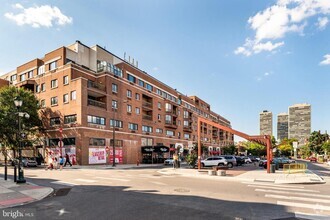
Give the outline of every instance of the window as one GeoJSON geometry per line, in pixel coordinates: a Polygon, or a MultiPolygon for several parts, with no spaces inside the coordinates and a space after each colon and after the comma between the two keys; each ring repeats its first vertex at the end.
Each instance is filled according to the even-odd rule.
{"type": "Polygon", "coordinates": [[[165,115],[165,123],[170,124],[172,123],[172,116],[170,115],[165,115]]]}
{"type": "Polygon", "coordinates": [[[89,141],[89,145],[92,146],[105,146],[105,139],[101,138],[90,138],[89,141]]]}
{"type": "MultiPolygon", "coordinates": [[[[115,147],[122,147],[123,145],[123,140],[121,140],[115,139],[115,147]]],[[[112,140],[114,139],[110,139],[110,146],[113,146],[114,141],[112,140]]]]}
{"type": "Polygon", "coordinates": [[[56,79],[52,80],[51,81],[51,88],[55,88],[58,87],[58,80],[56,79]]]}
{"type": "Polygon", "coordinates": [[[129,74],[127,74],[127,77],[128,81],[135,83],[136,82],[136,78],[133,76],[129,74]]]}
{"type": "Polygon", "coordinates": [[[33,78],[33,71],[29,71],[28,74],[28,78],[33,78]]]}
{"type": "Polygon", "coordinates": [[[189,115],[188,111],[184,111],[184,118],[188,118],[189,116],[189,115]]]}
{"type": "Polygon", "coordinates": [[[131,105],[127,105],[127,112],[131,113],[132,111],[132,106],[131,105]]]}
{"type": "Polygon", "coordinates": [[[55,62],[51,62],[49,65],[49,70],[51,71],[56,69],[57,67],[57,61],[53,61],[55,62]]]}
{"type": "Polygon", "coordinates": [[[60,117],[52,117],[54,118],[50,118],[50,126],[59,125],[60,125],[60,117]]]}
{"type": "Polygon", "coordinates": [[[152,133],[152,127],[150,126],[142,126],[142,132],[145,132],[152,133]]]}
{"type": "Polygon", "coordinates": [[[161,109],[161,104],[162,103],[158,102],[158,109],[161,109]]]}
{"type": "Polygon", "coordinates": [[[69,77],[68,76],[64,76],[63,79],[63,84],[65,85],[69,84],[69,77]]]}
{"type": "Polygon", "coordinates": [[[68,94],[64,94],[63,97],[63,103],[68,103],[69,101],[69,95],[68,94]]]}
{"type": "Polygon", "coordinates": [[[161,119],[161,115],[159,113],[157,117],[160,122],[161,119]]]}
{"type": "Polygon", "coordinates": [[[17,79],[17,75],[14,75],[10,76],[10,81],[15,81],[17,79]]]}
{"type": "Polygon", "coordinates": [[[96,124],[105,125],[105,118],[96,116],[92,116],[88,115],[87,118],[87,122],[89,123],[96,124]]]}
{"type": "Polygon", "coordinates": [[[174,136],[174,131],[168,130],[166,130],[166,136],[174,136]]]}
{"type": "MultiPolygon", "coordinates": [[[[64,146],[72,145],[76,145],[75,138],[73,137],[69,138],[63,138],[62,141],[64,142],[64,146]]],[[[49,145],[52,146],[56,146],[56,147],[58,146],[59,138],[51,138],[53,139],[49,139],[49,145]]]]}
{"type": "Polygon", "coordinates": [[[76,91],[71,91],[71,100],[76,100],[76,91]]]}
{"type": "Polygon", "coordinates": [[[113,83],[112,86],[112,92],[117,93],[118,91],[118,85],[113,83]]]}
{"type": "Polygon", "coordinates": [[[40,107],[45,107],[45,100],[44,99],[40,101],[40,107]]]}
{"type": "Polygon", "coordinates": [[[45,70],[44,64],[43,66],[38,67],[38,75],[44,74],[45,70]]]}
{"type": "Polygon", "coordinates": [[[146,86],[145,87],[147,90],[152,91],[153,90],[153,86],[149,85],[151,84],[145,83],[146,86]]]}
{"type": "Polygon", "coordinates": [[[45,86],[46,88],[45,83],[42,83],[41,86],[41,91],[44,92],[45,90],[45,86]]]}
{"type": "Polygon", "coordinates": [[[112,108],[117,109],[118,107],[118,102],[116,100],[112,100],[112,108]]]}
{"type": "Polygon", "coordinates": [[[127,96],[128,98],[132,98],[132,91],[131,90],[127,90],[127,96]]]}
{"type": "Polygon", "coordinates": [[[135,94],[135,99],[138,100],[140,100],[140,94],[138,93],[135,94]]]}
{"type": "Polygon", "coordinates": [[[153,146],[153,139],[151,138],[141,138],[141,145],[144,146],[153,146]]]}
{"type": "Polygon", "coordinates": [[[161,133],[159,134],[163,133],[163,129],[157,128],[156,131],[156,133],[161,133]]]}
{"type": "Polygon", "coordinates": [[[172,105],[168,103],[166,103],[165,106],[165,111],[167,112],[171,112],[172,110],[172,105]]]}
{"type": "Polygon", "coordinates": [[[58,98],[56,97],[51,97],[51,105],[57,105],[58,103],[58,98]]]}
{"type": "Polygon", "coordinates": [[[142,87],[144,87],[144,81],[143,81],[139,79],[138,81],[138,85],[142,87]]]}
{"type": "Polygon", "coordinates": [[[115,120],[111,119],[110,122],[110,127],[113,127],[113,123],[114,125],[114,126],[118,128],[122,128],[123,126],[123,122],[119,120],[115,120]]]}
{"type": "Polygon", "coordinates": [[[137,131],[138,129],[138,124],[130,123],[128,123],[128,129],[137,131]]]}
{"type": "Polygon", "coordinates": [[[36,85],[36,92],[39,93],[40,91],[40,85],[36,85]]]}
{"type": "Polygon", "coordinates": [[[184,137],[186,139],[190,139],[190,134],[186,134],[185,132],[184,137]]]}
{"type": "Polygon", "coordinates": [[[140,114],[140,108],[136,107],[135,112],[136,114],[140,114]]]}
{"type": "Polygon", "coordinates": [[[176,133],[178,134],[178,138],[181,138],[181,133],[180,132],[176,133]]]}
{"type": "Polygon", "coordinates": [[[75,123],[77,120],[77,115],[76,114],[74,115],[70,115],[64,116],[64,124],[66,124],[75,123]]]}
{"type": "Polygon", "coordinates": [[[20,75],[20,81],[24,81],[25,79],[25,74],[21,74],[23,75],[20,75]]]}
{"type": "Polygon", "coordinates": [[[189,125],[189,121],[184,120],[184,124],[183,122],[184,127],[188,127],[189,125]]]}

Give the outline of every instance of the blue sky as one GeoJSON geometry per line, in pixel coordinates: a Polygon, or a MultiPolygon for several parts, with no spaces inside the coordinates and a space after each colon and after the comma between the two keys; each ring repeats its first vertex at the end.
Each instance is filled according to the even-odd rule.
{"type": "Polygon", "coordinates": [[[216,0],[166,0],[161,1],[153,0],[95,0],[21,1],[3,0],[0,10],[0,75],[36,57],[42,57],[45,53],[78,40],[89,46],[97,44],[121,57],[126,53],[139,62],[139,68],[164,82],[184,94],[196,95],[211,104],[211,109],[230,120],[233,128],[249,134],[259,134],[259,113],[265,109],[273,112],[273,129],[276,135],[276,121],[278,113],[286,112],[289,106],[299,103],[308,103],[312,105],[312,130],[330,130],[329,98],[330,66],[330,0],[324,0],[216,0]]]}

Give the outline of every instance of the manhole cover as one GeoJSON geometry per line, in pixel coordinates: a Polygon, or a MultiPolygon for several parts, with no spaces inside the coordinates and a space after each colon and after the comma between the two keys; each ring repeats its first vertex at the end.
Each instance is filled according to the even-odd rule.
{"type": "Polygon", "coordinates": [[[66,196],[69,192],[71,189],[72,188],[61,188],[59,189],[55,189],[55,190],[52,196],[66,196]]]}
{"type": "Polygon", "coordinates": [[[174,191],[183,193],[188,192],[190,192],[190,190],[182,188],[177,188],[179,189],[174,189],[174,191]]]}

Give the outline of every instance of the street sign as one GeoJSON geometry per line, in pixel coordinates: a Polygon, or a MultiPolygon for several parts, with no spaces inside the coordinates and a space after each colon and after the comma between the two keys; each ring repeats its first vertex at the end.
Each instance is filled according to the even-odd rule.
{"type": "Polygon", "coordinates": [[[64,145],[64,143],[61,139],[58,143],[59,148],[60,147],[63,147],[64,145]]]}
{"type": "Polygon", "coordinates": [[[298,142],[292,142],[293,144],[293,148],[296,149],[298,148],[298,142]]]}

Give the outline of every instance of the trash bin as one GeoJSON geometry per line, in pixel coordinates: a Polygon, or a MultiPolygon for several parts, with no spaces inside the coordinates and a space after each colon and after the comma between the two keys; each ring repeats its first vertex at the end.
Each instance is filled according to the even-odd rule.
{"type": "Polygon", "coordinates": [[[270,173],[275,173],[275,166],[277,165],[273,164],[270,164],[270,173]]]}

